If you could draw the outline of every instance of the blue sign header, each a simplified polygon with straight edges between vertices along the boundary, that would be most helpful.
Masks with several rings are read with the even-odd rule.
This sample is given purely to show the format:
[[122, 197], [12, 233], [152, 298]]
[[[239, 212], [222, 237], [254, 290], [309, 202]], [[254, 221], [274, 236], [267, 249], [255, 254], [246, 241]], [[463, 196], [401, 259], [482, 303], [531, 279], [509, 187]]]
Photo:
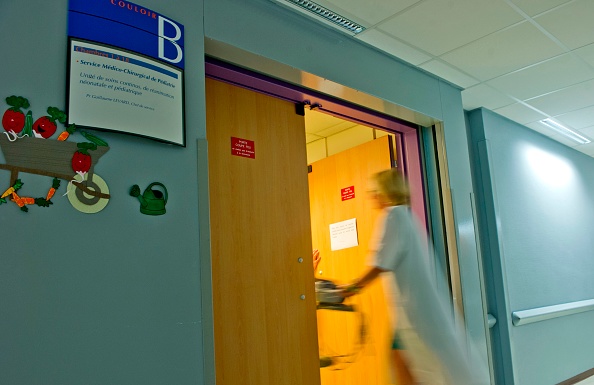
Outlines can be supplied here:
[[183, 25], [142, 6], [123, 0], [69, 0], [69, 13], [68, 32], [69, 36], [93, 41], [131, 50], [171, 64], [181, 69], [184, 69], [184, 30]]

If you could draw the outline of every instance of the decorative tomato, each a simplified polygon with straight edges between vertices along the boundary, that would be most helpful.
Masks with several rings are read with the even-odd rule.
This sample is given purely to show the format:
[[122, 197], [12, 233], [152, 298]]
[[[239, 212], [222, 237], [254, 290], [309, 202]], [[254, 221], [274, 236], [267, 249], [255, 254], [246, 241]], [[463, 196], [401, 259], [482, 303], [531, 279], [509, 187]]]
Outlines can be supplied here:
[[6, 98], [7, 104], [12, 108], [7, 109], [4, 114], [2, 120], [2, 125], [7, 132], [20, 133], [25, 125], [25, 114], [21, 110], [21, 108], [29, 108], [29, 103], [27, 99], [22, 97], [14, 95]]
[[62, 123], [66, 123], [67, 116], [64, 112], [55, 107], [48, 107], [47, 111], [49, 115], [41, 117], [34, 122], [33, 126], [33, 130], [40, 136], [46, 139], [50, 137], [55, 133], [57, 128], [56, 121], [57, 120]]
[[90, 150], [97, 150], [97, 144], [86, 142], [82, 143], [77, 143], [78, 150], [74, 153], [71, 161], [72, 169], [79, 175], [83, 176], [90, 170], [92, 162], [91, 155], [87, 152]]
[[2, 125], [7, 132], [13, 131], [13, 132], [17, 133], [21, 132], [25, 124], [25, 116], [23, 112], [16, 108], [11, 108], [6, 110], [3, 116], [2, 121]]
[[47, 139], [53, 135], [57, 129], [57, 125], [50, 117], [46, 116], [42, 116], [42, 117], [37, 119], [33, 124], [33, 130], [37, 133], [42, 137]]
[[83, 152], [79, 150], [75, 152], [72, 158], [71, 165], [72, 163], [72, 169], [77, 173], [82, 174], [86, 173], [90, 170], [91, 164], [91, 156], [87, 153]]

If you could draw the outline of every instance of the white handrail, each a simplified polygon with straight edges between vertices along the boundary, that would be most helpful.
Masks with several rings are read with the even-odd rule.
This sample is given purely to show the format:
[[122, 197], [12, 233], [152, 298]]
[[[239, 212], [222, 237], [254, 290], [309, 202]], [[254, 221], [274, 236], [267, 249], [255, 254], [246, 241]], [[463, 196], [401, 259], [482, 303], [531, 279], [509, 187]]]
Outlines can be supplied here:
[[512, 312], [512, 319], [514, 327], [550, 319], [579, 313], [594, 310], [594, 299], [586, 300], [573, 302], [557, 305], [543, 307], [519, 311]]

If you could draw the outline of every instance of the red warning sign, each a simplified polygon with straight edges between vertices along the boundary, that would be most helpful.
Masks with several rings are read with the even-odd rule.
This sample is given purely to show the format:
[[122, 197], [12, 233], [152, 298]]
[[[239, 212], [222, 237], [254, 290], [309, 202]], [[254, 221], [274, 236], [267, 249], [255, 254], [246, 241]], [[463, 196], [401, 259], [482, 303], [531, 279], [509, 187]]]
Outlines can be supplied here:
[[343, 201], [355, 198], [355, 191], [354, 186], [352, 186], [345, 188], [341, 189], [341, 197], [342, 201]]
[[237, 156], [255, 159], [255, 148], [254, 141], [239, 138], [235, 137], [231, 137], [231, 154]]

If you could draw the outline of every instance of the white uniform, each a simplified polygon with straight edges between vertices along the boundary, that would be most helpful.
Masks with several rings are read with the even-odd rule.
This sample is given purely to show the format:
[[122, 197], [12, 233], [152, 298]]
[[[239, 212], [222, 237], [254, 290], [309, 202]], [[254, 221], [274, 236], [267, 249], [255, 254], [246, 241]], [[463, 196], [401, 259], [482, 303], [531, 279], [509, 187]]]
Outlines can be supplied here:
[[455, 325], [452, 307], [446, 293], [439, 293], [435, 282], [437, 276], [431, 271], [429, 259], [431, 254], [422, 231], [412, 215], [408, 206], [393, 206], [385, 209], [385, 215], [381, 218], [382, 224], [370, 265], [389, 271], [383, 274], [387, 300], [393, 317], [398, 319], [398, 329], [404, 348], [403, 352], [411, 364], [413, 373], [423, 384], [436, 385], [444, 383], [454, 385], [478, 385], [489, 384], [489, 376], [486, 363], [475, 354], [470, 354], [464, 331]]

